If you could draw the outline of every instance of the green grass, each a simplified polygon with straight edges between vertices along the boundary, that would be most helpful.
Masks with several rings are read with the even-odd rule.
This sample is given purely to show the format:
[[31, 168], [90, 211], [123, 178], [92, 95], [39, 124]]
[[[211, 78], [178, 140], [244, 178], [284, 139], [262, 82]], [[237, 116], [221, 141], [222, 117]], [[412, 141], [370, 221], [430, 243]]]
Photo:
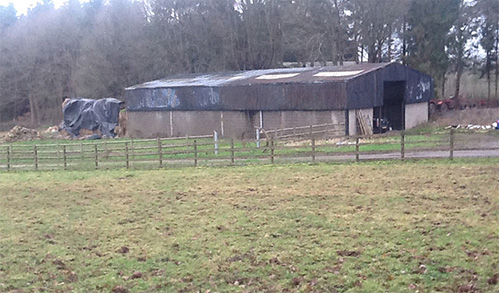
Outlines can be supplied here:
[[498, 161], [422, 161], [415, 163], [382, 162], [378, 163], [260, 166], [220, 168], [191, 168], [153, 171], [33, 172], [2, 174], [0, 180], [0, 291], [110, 291], [114, 288], [125, 288], [133, 292], [150, 291], [254, 292], [269, 291], [407, 292], [416, 290], [454, 292], [470, 285], [483, 292], [499, 291], [498, 285], [491, 284], [499, 266], [499, 200]]

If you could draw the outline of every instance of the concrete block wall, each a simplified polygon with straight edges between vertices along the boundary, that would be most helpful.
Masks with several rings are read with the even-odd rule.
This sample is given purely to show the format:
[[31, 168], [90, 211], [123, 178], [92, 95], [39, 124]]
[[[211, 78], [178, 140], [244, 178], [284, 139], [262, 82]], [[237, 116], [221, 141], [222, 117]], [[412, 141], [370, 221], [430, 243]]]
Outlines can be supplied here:
[[[324, 124], [345, 124], [345, 111], [270, 111], [268, 112], [263, 112], [263, 128], [267, 130], [306, 126]], [[344, 134], [344, 132], [340, 134]]]
[[173, 137], [190, 136], [206, 135], [213, 134], [213, 131], [217, 131], [220, 135], [221, 131], [221, 115], [219, 111], [172, 111], [173, 115]]
[[[252, 124], [250, 115], [248, 112], [240, 111], [225, 111], [221, 113], [221, 130], [220, 135], [223, 137], [238, 139], [251, 139], [255, 138], [256, 134], [255, 128]], [[254, 121], [258, 121], [258, 119], [254, 119]]]
[[419, 125], [428, 121], [428, 104], [429, 103], [425, 102], [423, 103], [411, 104], [407, 104], [405, 107], [405, 129], [408, 129], [413, 128]]
[[[127, 128], [128, 136], [140, 138], [169, 137], [175, 137], [203, 135], [208, 135], [213, 134], [213, 131], [217, 131], [220, 137], [240, 139], [251, 139], [255, 138], [255, 128], [260, 126], [260, 111], [214, 111], [144, 111], [142, 112], [128, 112]], [[263, 128], [269, 130], [304, 126], [324, 124], [345, 124], [345, 111], [266, 111], [262, 112], [263, 122]], [[343, 126], [340, 131], [337, 135], [345, 135]]]
[[153, 112], [127, 112], [127, 136], [137, 138], [169, 137], [171, 138], [170, 111], [155, 111]]

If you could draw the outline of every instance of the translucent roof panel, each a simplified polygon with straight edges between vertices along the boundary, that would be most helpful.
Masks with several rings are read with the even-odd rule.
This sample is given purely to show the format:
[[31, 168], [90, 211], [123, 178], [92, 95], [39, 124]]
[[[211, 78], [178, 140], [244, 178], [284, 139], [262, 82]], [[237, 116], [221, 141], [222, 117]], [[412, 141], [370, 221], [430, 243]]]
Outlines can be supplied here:
[[296, 76], [300, 74], [298, 73], [291, 73], [287, 74], [271, 74], [263, 75], [256, 77], [256, 79], [263, 80], [273, 80], [278, 79], [291, 78]]
[[352, 76], [357, 75], [363, 72], [365, 70], [358, 70], [354, 71], [328, 71], [320, 72], [314, 75], [314, 77], [341, 77]]

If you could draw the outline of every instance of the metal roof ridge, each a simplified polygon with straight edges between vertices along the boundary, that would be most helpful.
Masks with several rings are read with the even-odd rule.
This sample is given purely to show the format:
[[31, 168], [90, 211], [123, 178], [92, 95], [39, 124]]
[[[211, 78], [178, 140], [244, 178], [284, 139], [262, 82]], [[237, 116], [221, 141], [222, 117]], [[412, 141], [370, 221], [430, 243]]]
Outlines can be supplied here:
[[[338, 76], [335, 82], [343, 81], [347, 81], [380, 69], [393, 64], [403, 65], [397, 62], [385, 62], [381, 63], [363, 63], [343, 65], [332, 65], [317, 67], [303, 67], [281, 68], [258, 69], [242, 71], [234, 71], [203, 73], [178, 74], [146, 82], [124, 88], [125, 90], [148, 89], [171, 87], [221, 87], [230, 85], [234, 82], [250, 79], [255, 79], [260, 76], [276, 74], [296, 73], [300, 74], [309, 73], [312, 75], [327, 71], [336, 72], [356, 71], [361, 70], [363, 71], [351, 76]], [[276, 77], [276, 82], [271, 84], [286, 83], [309, 83], [304, 81], [282, 82], [278, 82]], [[314, 82], [312, 79], [309, 82]], [[248, 85], [253, 84], [249, 82]]]

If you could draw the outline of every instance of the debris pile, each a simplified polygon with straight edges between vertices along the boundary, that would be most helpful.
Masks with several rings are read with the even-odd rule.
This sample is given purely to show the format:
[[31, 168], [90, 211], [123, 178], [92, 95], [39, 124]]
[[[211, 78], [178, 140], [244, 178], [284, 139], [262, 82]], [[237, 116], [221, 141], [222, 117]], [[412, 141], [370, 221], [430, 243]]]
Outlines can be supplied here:
[[343, 140], [338, 142], [337, 141], [336, 145], [355, 145], [356, 143], [355, 141], [351, 141]]
[[52, 126], [48, 128], [43, 132], [48, 134], [52, 133], [56, 133], [60, 131], [60, 129], [58, 125], [54, 125], [56, 126]]
[[71, 138], [69, 134], [64, 130], [61, 130], [59, 126], [57, 124], [46, 129], [42, 134], [43, 138], [56, 139], [69, 139]]
[[40, 134], [35, 130], [26, 128], [18, 125], [17, 125], [11, 129], [5, 136], [4, 138], [5, 142], [29, 141], [36, 140], [40, 140], [41, 138]]
[[497, 125], [497, 122], [495, 122], [490, 125], [482, 125], [470, 124], [464, 125], [460, 124], [447, 126], [445, 129], [452, 129], [450, 128], [458, 129], [477, 130], [485, 130], [496, 129]]

